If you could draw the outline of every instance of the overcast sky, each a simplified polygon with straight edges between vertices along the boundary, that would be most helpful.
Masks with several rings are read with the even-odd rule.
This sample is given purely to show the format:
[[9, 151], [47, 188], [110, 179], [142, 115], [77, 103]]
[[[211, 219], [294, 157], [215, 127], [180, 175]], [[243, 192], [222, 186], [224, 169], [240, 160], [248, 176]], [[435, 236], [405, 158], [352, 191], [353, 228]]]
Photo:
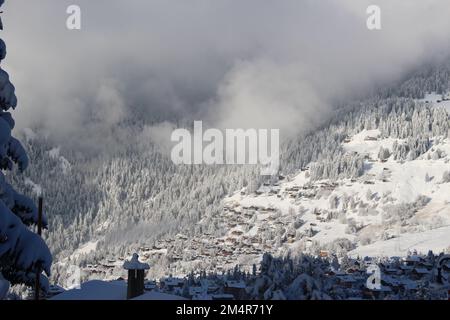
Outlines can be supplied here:
[[[19, 103], [15, 116], [19, 128], [41, 124], [60, 137], [74, 137], [85, 131], [86, 124], [94, 122], [101, 134], [131, 114], [150, 119], [165, 120], [173, 116], [209, 121], [216, 126], [235, 127], [280, 128], [286, 134], [308, 129], [328, 117], [333, 100], [366, 90], [377, 84], [397, 79], [407, 71], [424, 62], [445, 56], [449, 51], [450, 1], [436, 0], [271, 0], [58, 0], [7, 0], [3, 8], [4, 31], [0, 34], [7, 44], [8, 55], [3, 64], [16, 87]], [[382, 31], [369, 31], [366, 27], [366, 9], [369, 4], [378, 4], [382, 11]], [[82, 9], [82, 31], [66, 30], [66, 7], [77, 3]]]

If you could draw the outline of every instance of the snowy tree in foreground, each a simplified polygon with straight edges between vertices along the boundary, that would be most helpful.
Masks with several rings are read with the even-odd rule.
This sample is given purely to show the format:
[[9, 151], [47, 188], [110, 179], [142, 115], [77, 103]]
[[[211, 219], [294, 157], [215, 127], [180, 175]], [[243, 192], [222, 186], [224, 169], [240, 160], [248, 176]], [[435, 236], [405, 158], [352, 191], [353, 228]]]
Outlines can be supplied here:
[[[6, 280], [13, 284], [22, 283], [29, 285], [34, 285], [37, 273], [41, 278], [41, 289], [47, 290], [48, 280], [41, 272], [42, 270], [49, 276], [52, 257], [48, 248], [42, 238], [28, 229], [27, 227], [37, 223], [38, 217], [37, 209], [32, 200], [16, 192], [6, 181], [4, 174], [0, 171], [0, 299], [4, 298], [9, 284]], [[15, 123], [8, 109], [15, 109], [17, 102], [14, 85], [9, 81], [9, 74], [0, 68], [0, 170], [13, 170], [13, 165], [16, 164], [19, 171], [25, 170], [28, 164], [28, 157], [20, 142], [10, 135]], [[6, 57], [6, 45], [0, 38], [0, 61]], [[46, 226], [46, 219], [43, 217], [43, 225]], [[0, 6], [5, 2], [0, 0]]]

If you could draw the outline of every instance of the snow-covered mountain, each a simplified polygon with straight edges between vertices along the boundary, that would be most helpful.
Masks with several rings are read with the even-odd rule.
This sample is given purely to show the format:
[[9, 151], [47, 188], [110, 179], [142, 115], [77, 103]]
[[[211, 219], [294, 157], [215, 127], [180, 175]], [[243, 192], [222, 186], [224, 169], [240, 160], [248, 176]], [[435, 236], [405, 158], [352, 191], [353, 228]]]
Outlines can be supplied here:
[[265, 183], [252, 193], [247, 187], [224, 199], [224, 209], [220, 215], [206, 217], [200, 221], [200, 225], [217, 225], [222, 233], [220, 237], [206, 232], [195, 238], [180, 234], [173, 239], [158, 242], [151, 248], [141, 247], [141, 253], [153, 263], [162, 257], [166, 257], [166, 272], [182, 275], [196, 269], [214, 271], [232, 269], [236, 264], [249, 271], [257, 264], [265, 251], [280, 256], [304, 253], [327, 256], [338, 255], [381, 257], [403, 256], [416, 251], [425, 254], [430, 250], [437, 252], [449, 251], [450, 247], [450, 178], [450, 140], [448, 136], [448, 110], [435, 101], [398, 100], [388, 113], [372, 108], [372, 114], [380, 114], [379, 118], [369, 116], [364, 124], [351, 130], [352, 134], [346, 134], [339, 145], [340, 155], [331, 159], [325, 157], [304, 167], [297, 172]]
[[135, 141], [107, 156], [89, 156], [58, 145], [37, 130], [24, 130], [24, 137], [33, 165], [24, 177], [13, 177], [18, 188], [28, 192], [44, 191], [49, 219], [48, 243], [55, 255], [55, 280], [64, 276], [64, 266], [68, 264], [82, 264], [89, 277], [114, 278], [122, 274], [122, 261], [136, 251], [151, 264], [150, 277], [166, 274], [184, 275], [193, 270], [227, 270], [238, 264], [249, 269], [259, 262], [264, 252], [280, 255], [307, 252], [321, 255], [404, 255], [409, 251], [448, 250], [450, 225], [450, 163], [449, 108], [450, 68], [446, 65], [420, 71], [405, 82], [381, 91], [369, 98], [348, 104], [338, 110], [327, 124], [311, 133], [291, 139], [284, 144], [282, 152], [282, 166], [279, 177], [259, 177], [257, 168], [249, 166], [176, 166], [155, 146], [147, 145], [144, 152], [137, 140], [142, 125], [116, 129], [119, 140]]

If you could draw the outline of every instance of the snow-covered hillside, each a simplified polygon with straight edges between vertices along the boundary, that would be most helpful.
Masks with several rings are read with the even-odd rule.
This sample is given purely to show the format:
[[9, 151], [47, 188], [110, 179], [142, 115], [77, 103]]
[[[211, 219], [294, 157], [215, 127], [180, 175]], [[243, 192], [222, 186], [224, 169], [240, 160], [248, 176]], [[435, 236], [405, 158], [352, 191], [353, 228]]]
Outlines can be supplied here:
[[176, 166], [153, 145], [146, 145], [144, 151], [136, 138], [145, 126], [139, 122], [116, 132], [118, 140], [135, 141], [108, 156], [98, 157], [73, 151], [32, 129], [24, 132], [33, 165], [25, 177], [13, 177], [15, 185], [27, 192], [44, 189], [46, 210], [49, 214], [50, 229], [46, 236], [55, 258], [54, 280], [64, 279], [65, 264], [81, 265], [89, 278], [113, 279], [124, 274], [119, 265], [135, 251], [152, 266], [149, 277], [173, 274], [183, 276], [193, 270], [225, 271], [239, 264], [249, 270], [258, 263], [265, 252], [281, 255], [307, 252], [324, 255], [334, 253], [356, 255], [404, 255], [409, 250], [427, 251], [432, 248], [438, 252], [450, 247], [448, 232], [450, 221], [448, 196], [450, 189], [450, 151], [448, 101], [450, 82], [450, 65], [436, 71], [421, 73], [395, 87], [363, 100], [350, 103], [337, 110], [329, 122], [306, 135], [294, 137], [282, 145], [280, 176], [274, 178], [258, 177], [259, 168], [248, 166]]
[[[450, 246], [450, 161], [449, 116], [445, 108], [430, 102], [408, 99], [388, 99], [382, 101], [375, 107], [369, 103], [363, 108], [307, 138], [316, 142], [316, 148], [303, 154], [314, 153], [320, 143], [325, 147], [312, 160], [291, 174], [264, 180], [260, 186], [254, 189], [252, 184], [224, 198], [222, 211], [203, 215], [199, 221], [194, 235], [181, 232], [176, 235], [135, 247], [146, 262], [151, 263], [150, 278], [169, 274], [183, 276], [194, 270], [225, 271], [238, 265], [249, 272], [266, 252], [281, 256], [288, 254], [310, 253], [314, 255], [387, 256], [404, 256], [413, 251], [427, 253], [429, 249], [437, 252], [448, 251]], [[111, 279], [122, 274], [119, 261], [129, 257], [125, 254], [85, 265], [85, 271], [93, 277]]]
[[[272, 186], [267, 186], [258, 190], [257, 195], [242, 195], [238, 193], [226, 199], [226, 203], [236, 211], [244, 215], [253, 210], [252, 227], [247, 231], [240, 226], [230, 229], [227, 236], [231, 236], [240, 230], [240, 237], [250, 237], [261, 234], [268, 228], [272, 228], [275, 233], [275, 239], [278, 249], [289, 248], [295, 251], [334, 249], [333, 243], [340, 243], [345, 239], [349, 241], [350, 254], [375, 256], [380, 255], [389, 256], [404, 255], [413, 250], [425, 252], [429, 250], [442, 251], [450, 247], [450, 182], [447, 177], [450, 170], [450, 139], [441, 137], [436, 137], [430, 141], [432, 145], [427, 152], [412, 161], [394, 160], [393, 145], [403, 143], [402, 139], [382, 138], [379, 130], [363, 130], [345, 141], [341, 147], [349, 154], [361, 154], [364, 158], [364, 172], [360, 177], [332, 181], [328, 179], [312, 181], [309, 168]], [[384, 158], [380, 154], [380, 149], [390, 156]], [[269, 207], [271, 213], [266, 213]]]

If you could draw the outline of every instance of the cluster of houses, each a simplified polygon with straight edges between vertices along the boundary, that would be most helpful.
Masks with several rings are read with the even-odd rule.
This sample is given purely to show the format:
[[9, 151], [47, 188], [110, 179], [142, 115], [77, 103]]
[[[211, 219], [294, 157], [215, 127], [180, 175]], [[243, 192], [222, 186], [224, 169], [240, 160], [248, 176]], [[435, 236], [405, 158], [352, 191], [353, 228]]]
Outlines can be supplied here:
[[[247, 283], [243, 280], [239, 280], [227, 279], [227, 277], [222, 275], [221, 276], [215, 275], [214, 277], [182, 278], [176, 278], [170, 277], [161, 279], [158, 284], [157, 289], [163, 292], [181, 296], [193, 300], [243, 300], [248, 298], [247, 291]], [[156, 285], [156, 282], [151, 283]]]
[[[325, 255], [296, 259], [282, 259], [275, 263], [273, 258], [270, 266], [264, 265], [268, 259], [263, 259], [259, 269], [254, 265], [252, 273], [242, 271], [237, 267], [225, 273], [207, 273], [203, 271], [196, 274], [192, 273], [184, 277], [164, 277], [158, 280], [150, 280], [134, 276], [137, 270], [143, 274], [148, 265], [138, 262], [136, 254], [130, 262], [126, 260], [123, 266], [128, 270], [128, 277], [102, 282], [89, 281], [81, 287], [81, 291], [70, 290], [66, 292], [60, 287], [52, 286], [48, 298], [79, 297], [90, 297], [95, 300], [95, 292], [103, 292], [99, 288], [104, 287], [104, 295], [110, 295], [112, 288], [118, 292], [111, 298], [140, 298], [152, 299], [171, 298], [197, 300], [231, 300], [260, 299], [258, 292], [262, 283], [266, 284], [268, 288], [262, 287], [266, 299], [289, 299], [297, 296], [296, 290], [303, 292], [307, 290], [315, 291], [320, 290], [324, 297], [335, 299], [365, 300], [384, 299], [449, 299], [450, 281], [450, 255], [444, 254], [435, 255], [431, 252], [426, 255], [412, 254], [405, 258], [374, 259], [370, 258], [356, 259], [346, 258], [338, 262], [333, 261], [334, 257]], [[292, 287], [296, 280], [303, 277], [310, 277], [320, 284], [304, 286]], [[280, 274], [287, 270], [291, 270], [281, 277], [286, 280], [279, 282]], [[135, 265], [145, 266], [145, 268], [135, 267]], [[134, 296], [129, 294], [135, 292]]]
[[431, 252], [427, 255], [419, 255], [416, 253], [410, 255], [405, 258], [395, 257], [387, 259], [376, 260], [368, 257], [361, 259], [350, 260], [346, 269], [337, 271], [331, 269], [326, 275], [336, 279], [331, 292], [331, 296], [337, 292], [345, 292], [347, 299], [417, 299], [424, 298], [437, 299], [448, 298], [448, 293], [450, 289], [450, 255], [441, 254], [436, 256]]

